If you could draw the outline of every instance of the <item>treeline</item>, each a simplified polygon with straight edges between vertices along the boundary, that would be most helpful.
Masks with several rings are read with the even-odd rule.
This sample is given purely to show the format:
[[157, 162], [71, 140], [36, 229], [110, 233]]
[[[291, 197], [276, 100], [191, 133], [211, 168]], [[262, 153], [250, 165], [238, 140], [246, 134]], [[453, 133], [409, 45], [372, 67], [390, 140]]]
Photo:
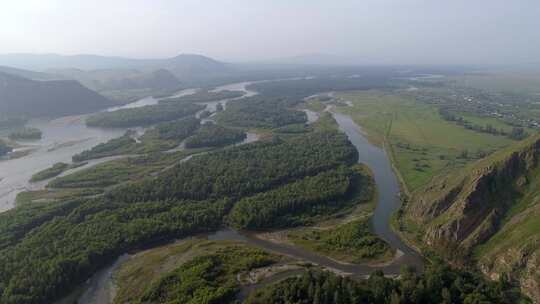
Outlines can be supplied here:
[[330, 304], [356, 304], [360, 303], [373, 304], [410, 304], [433, 303], [449, 304], [498, 303], [528, 303], [520, 294], [518, 289], [514, 288], [504, 277], [498, 282], [489, 282], [479, 274], [456, 270], [444, 265], [437, 265], [428, 266], [423, 274], [418, 274], [405, 267], [402, 271], [399, 279], [386, 278], [383, 273], [379, 271], [372, 274], [367, 280], [357, 281], [347, 277], [337, 276], [329, 272], [311, 271], [299, 277], [294, 277], [264, 288], [258, 289], [244, 302], [247, 304], [300, 304], [307, 303]]
[[284, 140], [277, 138], [270, 142], [261, 142], [235, 147], [198, 156], [187, 162], [180, 163], [157, 177], [126, 185], [113, 190], [109, 195], [115, 200], [128, 201], [137, 201], [186, 198], [199, 200], [229, 196], [237, 198], [267, 190], [271, 188], [328, 170], [342, 165], [355, 163], [357, 159], [357, 152], [344, 134], [333, 132], [319, 132]]
[[69, 164], [61, 162], [57, 163], [54, 164], [54, 165], [35, 174], [31, 176], [30, 182], [37, 182], [41, 181], [58, 176], [59, 175], [67, 170], [75, 168], [81, 166], [85, 165], [86, 163]]
[[80, 200], [50, 205], [32, 204], [21, 206], [0, 215], [0, 232], [1, 238], [0, 260], [0, 302], [6, 304], [27, 304], [50, 303], [63, 296], [70, 290], [87, 280], [91, 275], [123, 253], [156, 242], [165, 241], [196, 233], [214, 230], [221, 226], [221, 220], [229, 206], [228, 201], [164, 201], [132, 203], [128, 204], [96, 198], [87, 200]]
[[153, 105], [136, 108], [125, 109], [109, 112], [102, 112], [93, 115], [86, 119], [86, 123], [88, 126], [95, 127], [113, 127], [126, 128], [131, 127], [152, 125], [160, 122], [169, 121], [192, 115], [201, 110], [204, 109], [204, 106], [190, 103], [183, 103], [179, 104], [175, 103], [165, 103], [163, 104]]
[[136, 142], [132, 137], [134, 131], [127, 131], [123, 136], [109, 140], [108, 142], [102, 143], [95, 146], [89, 150], [86, 150], [80, 153], [73, 156], [72, 159], [75, 162], [79, 162], [88, 160], [101, 158], [116, 155], [127, 154], [132, 152], [133, 146]]
[[239, 142], [246, 138], [246, 133], [243, 131], [225, 127], [209, 122], [211, 123], [206, 123], [197, 130], [194, 135], [188, 138], [185, 142], [185, 147], [188, 148], [215, 147], [220, 147]]
[[6, 142], [4, 142], [1, 138], [0, 140], [0, 156], [4, 156], [5, 155], [13, 150], [10, 146], [8, 146]]
[[[303, 224], [303, 219], [331, 208], [343, 207], [344, 199], [351, 190], [354, 180], [358, 182], [359, 178], [355, 178], [353, 170], [341, 167], [337, 169], [326, 171], [314, 176], [309, 176], [303, 179], [266, 192], [242, 199], [235, 204], [229, 216], [230, 222], [238, 228], [257, 229], [285, 227]], [[365, 185], [354, 185], [360, 187]]]
[[300, 111], [290, 109], [290, 107], [297, 105], [301, 100], [286, 98], [267, 97], [259, 96], [247, 98], [234, 101], [228, 103], [225, 111], [219, 113], [216, 117], [217, 121], [222, 124], [240, 127], [253, 128], [277, 128], [285, 125], [303, 123], [307, 122], [307, 117], [305, 113]]
[[478, 132], [490, 134], [498, 136], [506, 136], [511, 139], [516, 140], [521, 140], [527, 138], [529, 134], [521, 127], [513, 127], [509, 133], [502, 129], [498, 129], [494, 128], [491, 124], [487, 124], [483, 126], [469, 122], [462, 117], [456, 115], [447, 109], [441, 108], [439, 111], [440, 116], [447, 121], [453, 122], [467, 129], [472, 130]]
[[162, 276], [158, 281], [151, 284], [140, 299], [132, 299], [131, 303], [237, 303], [235, 300], [240, 284], [237, 279], [238, 274], [247, 272], [253, 269], [267, 266], [276, 262], [277, 258], [264, 251], [242, 246], [234, 245], [220, 249], [215, 253], [196, 257], [182, 265], [177, 269]]
[[200, 90], [196, 92], [196, 93], [179, 97], [173, 97], [160, 100], [160, 102], [165, 103], [198, 103], [215, 101], [227, 99], [237, 98], [243, 96], [245, 92], [239, 91], [234, 91], [226, 90], [217, 92], [213, 92], [208, 90]]
[[41, 139], [42, 135], [42, 131], [36, 128], [24, 128], [13, 132], [9, 135], [9, 138], [13, 140], [36, 140]]

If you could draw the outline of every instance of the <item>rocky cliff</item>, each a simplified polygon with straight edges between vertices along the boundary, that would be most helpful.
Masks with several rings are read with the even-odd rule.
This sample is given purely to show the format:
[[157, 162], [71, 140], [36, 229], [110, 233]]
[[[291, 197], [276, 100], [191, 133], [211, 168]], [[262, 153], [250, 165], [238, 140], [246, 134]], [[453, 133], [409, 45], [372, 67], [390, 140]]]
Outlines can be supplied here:
[[423, 190], [415, 194], [405, 213], [409, 222], [416, 222], [421, 228], [422, 241], [451, 260], [465, 260], [475, 262], [483, 272], [495, 279], [503, 273], [509, 274], [511, 278], [520, 283], [524, 291], [540, 303], [540, 203], [540, 169], [538, 163], [540, 152], [540, 137], [534, 137], [493, 155], [456, 174], [435, 180]]

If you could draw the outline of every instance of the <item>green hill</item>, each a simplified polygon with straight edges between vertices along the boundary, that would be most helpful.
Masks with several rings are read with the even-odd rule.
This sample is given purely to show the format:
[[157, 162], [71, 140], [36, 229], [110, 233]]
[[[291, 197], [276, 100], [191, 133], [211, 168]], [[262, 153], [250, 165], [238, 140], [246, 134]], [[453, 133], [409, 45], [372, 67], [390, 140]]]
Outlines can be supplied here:
[[540, 136], [535, 136], [502, 150], [459, 171], [440, 178], [436, 178], [422, 190], [415, 193], [405, 209], [402, 222], [407, 231], [414, 234], [418, 240], [426, 244], [443, 256], [456, 263], [474, 263], [486, 274], [495, 279], [506, 273], [521, 286], [526, 293], [536, 300], [540, 300], [540, 222], [537, 218], [540, 214], [540, 168], [538, 161], [540, 154]]

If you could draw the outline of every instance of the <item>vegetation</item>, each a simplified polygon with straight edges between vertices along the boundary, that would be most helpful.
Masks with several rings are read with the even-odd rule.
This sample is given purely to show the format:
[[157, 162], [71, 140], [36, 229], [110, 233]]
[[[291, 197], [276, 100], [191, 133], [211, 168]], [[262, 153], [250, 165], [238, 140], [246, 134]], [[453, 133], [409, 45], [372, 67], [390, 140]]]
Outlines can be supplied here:
[[380, 304], [385, 303], [391, 304], [398, 303], [442, 303], [446, 304], [455, 303], [529, 303], [526, 299], [522, 298], [518, 290], [512, 287], [504, 277], [498, 282], [489, 282], [477, 274], [452, 269], [447, 266], [439, 265], [432, 265], [426, 269], [425, 273], [420, 275], [406, 268], [402, 270], [400, 280], [385, 278], [382, 272], [375, 272], [366, 281], [356, 281], [350, 278], [337, 276], [329, 272], [311, 271], [299, 277], [293, 277], [265, 288], [258, 289], [246, 300], [246, 304], [290, 304], [313, 303], [328, 304], [341, 303], [345, 304], [366, 303]]
[[186, 148], [216, 147], [224, 146], [238, 142], [243, 140], [247, 137], [244, 131], [228, 128], [212, 123], [205, 123], [202, 127], [197, 130], [194, 135], [188, 138], [185, 143]]
[[294, 226], [307, 223], [310, 217], [320, 214], [328, 214], [351, 203], [346, 198], [355, 190], [361, 193], [360, 197], [365, 200], [370, 198], [373, 190], [370, 177], [351, 169], [341, 167], [337, 169], [326, 171], [314, 176], [310, 176], [296, 182], [288, 184], [270, 191], [260, 193], [254, 196], [244, 198], [235, 204], [229, 216], [230, 221], [239, 228], [259, 229]]
[[335, 227], [325, 228], [308, 228], [297, 230], [293, 230], [286, 236], [295, 243], [308, 249], [333, 258], [337, 260], [352, 263], [360, 264], [368, 261], [374, 262], [389, 260], [393, 257], [393, 251], [387, 243], [372, 233], [369, 218], [355, 220]]
[[58, 176], [59, 175], [69, 169], [75, 168], [86, 164], [84, 163], [74, 164], [72, 165], [61, 162], [55, 164], [51, 167], [41, 171], [35, 174], [31, 177], [30, 182], [37, 182], [41, 181]]
[[272, 188], [290, 182], [347, 164], [353, 164], [357, 158], [356, 151], [344, 135], [336, 132], [320, 132], [285, 140], [277, 138], [270, 142], [261, 142], [240, 146], [206, 154], [195, 157], [188, 162], [181, 163], [165, 172], [155, 179], [148, 179], [123, 186], [108, 194], [116, 200], [129, 201], [140, 201], [173, 198], [187, 198], [196, 199], [217, 198], [226, 196], [235, 197], [241, 197]]
[[100, 112], [89, 117], [86, 121], [86, 125], [93, 127], [107, 127], [120, 128], [142, 126], [152, 125], [161, 122], [170, 121], [192, 115], [201, 110], [204, 109], [204, 106], [188, 103], [177, 104], [175, 103], [166, 103], [164, 104], [160, 104], [128, 109], [123, 109], [111, 112]]
[[9, 136], [10, 139], [15, 140], [36, 140], [41, 139], [42, 135], [42, 133], [39, 129], [35, 128], [23, 128], [23, 129], [12, 132]]
[[208, 90], [200, 90], [193, 94], [180, 97], [168, 98], [160, 100], [160, 102], [165, 103], [199, 103], [215, 101], [227, 99], [237, 98], [242, 96], [245, 94], [241, 91], [232, 91], [226, 90], [217, 92], [213, 92]]
[[225, 111], [219, 113], [216, 117], [217, 121], [222, 124], [240, 127], [253, 128], [277, 128], [286, 125], [306, 122], [307, 118], [304, 112], [288, 109], [300, 102], [287, 98], [278, 98], [274, 97], [270, 98], [258, 96], [253, 97], [246, 98], [235, 101], [229, 102]]
[[6, 155], [8, 153], [12, 151], [12, 148], [5, 143], [4, 141], [0, 139], [0, 156]]
[[95, 198], [48, 204], [25, 204], [6, 212], [0, 214], [0, 234], [2, 238], [0, 245], [0, 302], [7, 304], [49, 303], [84, 281], [92, 274], [122, 253], [153, 242], [173, 239], [195, 233], [217, 229], [228, 205], [227, 201], [165, 201], [125, 203]]
[[[365, 91], [338, 95], [342, 98], [353, 102], [353, 107], [339, 107], [339, 111], [349, 114], [367, 132], [369, 141], [379, 145], [386, 143], [395, 164], [408, 190], [412, 192], [427, 184], [433, 177], [446, 174], [464, 167], [469, 163], [477, 159], [476, 155], [487, 154], [509, 145], [514, 141], [506, 137], [477, 132], [463, 128], [453, 123], [446, 121], [441, 117], [437, 106], [422, 103], [407, 97], [378, 91]], [[466, 157], [462, 157], [465, 150], [469, 152]]]
[[238, 274], [255, 268], [262, 267], [275, 263], [277, 258], [261, 250], [238, 245], [221, 248], [213, 254], [198, 256], [182, 265], [177, 269], [166, 274], [148, 288], [140, 299], [132, 303], [234, 303], [239, 287], [239, 283], [237, 279]]
[[[200, 120], [194, 117], [189, 117], [181, 119], [171, 122], [167, 122], [156, 125], [154, 129], [155, 129], [157, 133], [157, 137], [162, 140], [174, 140], [177, 142], [181, 142], [192, 134], [196, 130], [200, 127]], [[142, 140], [144, 141], [144, 135]]]
[[448, 121], [453, 122], [467, 129], [473, 130], [479, 132], [495, 135], [507, 136], [509, 138], [515, 140], [522, 140], [529, 136], [522, 127], [514, 127], [510, 132], [506, 132], [505, 129], [497, 129], [491, 124], [486, 124], [485, 126], [474, 124], [467, 120], [445, 109], [441, 108], [439, 112], [442, 118]]
[[101, 158], [111, 156], [132, 153], [133, 148], [136, 143], [135, 139], [133, 139], [133, 131], [127, 131], [123, 136], [109, 140], [108, 142], [99, 144], [89, 150], [86, 150], [80, 153], [73, 156], [72, 158], [74, 162], [79, 162], [88, 160]]

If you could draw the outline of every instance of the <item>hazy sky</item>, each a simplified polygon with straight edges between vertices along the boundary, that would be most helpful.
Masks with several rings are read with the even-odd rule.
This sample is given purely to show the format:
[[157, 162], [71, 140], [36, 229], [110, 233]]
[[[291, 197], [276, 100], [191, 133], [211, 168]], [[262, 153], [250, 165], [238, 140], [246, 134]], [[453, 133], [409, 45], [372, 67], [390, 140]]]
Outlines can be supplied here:
[[25, 52], [50, 52], [68, 54], [87, 53], [136, 57], [165, 57], [183, 53], [198, 53], [229, 61], [246, 61], [285, 57], [309, 53], [324, 53], [356, 58], [363, 63], [509, 63], [540, 62], [540, 0], [534, 0], [124, 0], [0, 0], [0, 53]]

